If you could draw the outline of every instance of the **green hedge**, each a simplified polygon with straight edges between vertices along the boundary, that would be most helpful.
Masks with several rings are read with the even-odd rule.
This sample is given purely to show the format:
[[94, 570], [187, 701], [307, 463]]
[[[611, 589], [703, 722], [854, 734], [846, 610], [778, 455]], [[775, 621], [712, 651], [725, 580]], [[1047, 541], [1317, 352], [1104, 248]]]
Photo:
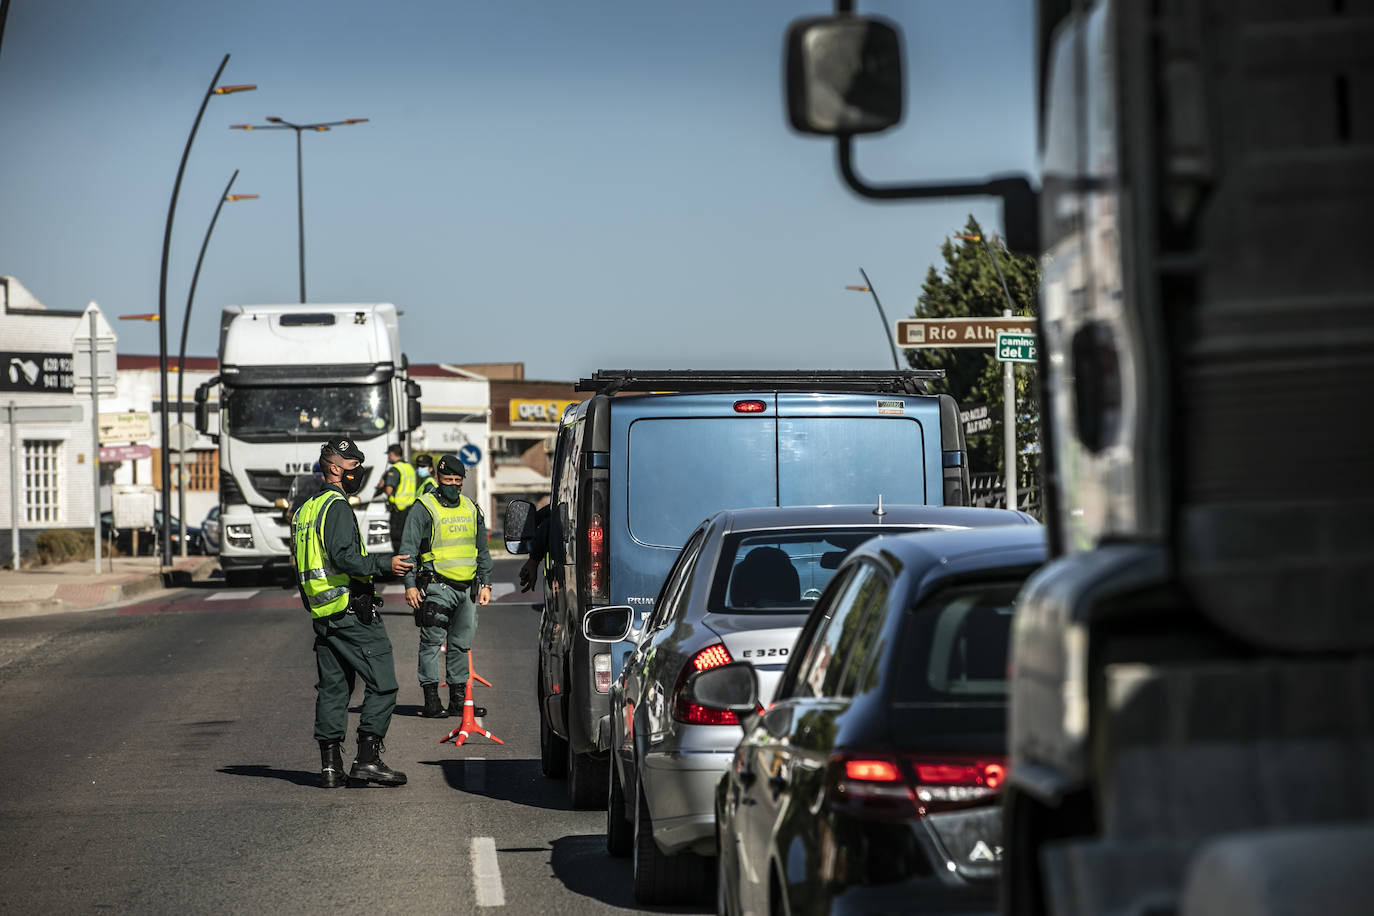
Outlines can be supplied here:
[[88, 529], [50, 529], [39, 533], [36, 539], [38, 565], [55, 564], [80, 559], [91, 558], [93, 554], [92, 530]]

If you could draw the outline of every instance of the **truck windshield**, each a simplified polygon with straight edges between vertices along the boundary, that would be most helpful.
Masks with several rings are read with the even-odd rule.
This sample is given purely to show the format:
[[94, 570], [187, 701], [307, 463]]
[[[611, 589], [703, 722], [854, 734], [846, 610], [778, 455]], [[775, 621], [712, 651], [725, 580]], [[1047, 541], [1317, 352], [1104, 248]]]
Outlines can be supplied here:
[[223, 407], [225, 415], [222, 419], [226, 433], [236, 437], [291, 436], [313, 436], [323, 432], [373, 437], [391, 426], [391, 400], [388, 384], [371, 385], [334, 385], [326, 387], [289, 386], [232, 388], [226, 390]]

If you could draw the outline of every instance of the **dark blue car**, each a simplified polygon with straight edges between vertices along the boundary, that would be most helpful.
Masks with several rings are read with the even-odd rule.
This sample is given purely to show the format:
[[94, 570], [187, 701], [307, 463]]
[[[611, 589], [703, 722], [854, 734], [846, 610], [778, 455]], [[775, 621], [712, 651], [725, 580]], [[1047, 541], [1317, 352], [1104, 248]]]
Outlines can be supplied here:
[[745, 734], [716, 793], [719, 912], [734, 914], [922, 913], [995, 908], [1001, 846], [1001, 789], [1006, 773], [1006, 684], [1013, 601], [1024, 580], [1046, 559], [1043, 528], [1008, 526], [874, 538], [850, 555], [806, 621], [769, 709], [759, 712], [754, 669], [738, 663], [701, 672], [688, 681], [691, 702], [738, 713]]

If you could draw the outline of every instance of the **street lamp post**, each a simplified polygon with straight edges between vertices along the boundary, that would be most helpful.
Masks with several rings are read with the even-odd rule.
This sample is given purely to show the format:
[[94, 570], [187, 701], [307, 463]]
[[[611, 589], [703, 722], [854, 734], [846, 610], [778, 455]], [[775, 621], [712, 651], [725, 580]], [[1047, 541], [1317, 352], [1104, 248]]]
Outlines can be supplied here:
[[306, 296], [303, 214], [303, 171], [301, 135], [302, 131], [311, 130], [318, 132], [325, 132], [336, 126], [349, 125], [368, 122], [369, 118], [351, 118], [339, 121], [304, 124], [296, 124], [275, 116], [268, 116], [264, 125], [242, 124], [230, 125], [230, 129], [250, 130], [294, 130], [296, 137], [296, 148], [298, 191], [298, 245], [300, 285], [300, 302], [305, 304]]
[[[1008, 360], [1004, 362], [1003, 378], [1004, 410], [1004, 442], [1005, 486], [1007, 509], [1016, 509], [1018, 500], [1018, 472], [1015, 415], [1015, 394], [1014, 363]], [[980, 234], [955, 234], [955, 238], [976, 242], [981, 241], [992, 262], [1000, 281], [1006, 305], [1004, 317], [1014, 316], [1014, 305], [1006, 280], [996, 256], [986, 237]]]
[[900, 366], [898, 354], [891, 328], [877, 294], [864, 269], [860, 267], [860, 272], [866, 284], [862, 286], [848, 285], [844, 288], [851, 291], [869, 292], [872, 296], [879, 313], [881, 321], [889, 342], [895, 369], [900, 371]]
[[170, 531], [170, 456], [168, 448], [169, 427], [167, 406], [168, 394], [167, 376], [168, 366], [166, 324], [166, 286], [170, 247], [174, 218], [179, 192], [190, 150], [208, 102], [212, 95], [223, 95], [256, 89], [254, 84], [216, 86], [231, 55], [225, 54], [204, 95], [186, 142], [180, 162], [171, 197], [165, 226], [159, 283], [159, 372], [161, 408], [159, 414], [160, 441], [162, 446], [160, 463], [161, 475], [161, 499], [163, 511], [161, 530], [161, 563], [167, 566], [171, 565]]
[[[189, 289], [181, 330], [178, 360], [177, 408], [178, 428], [183, 424], [184, 408], [184, 383], [186, 342], [194, 297], [204, 257], [219, 215], [224, 203], [259, 198], [257, 194], [229, 194], [239, 172], [236, 168], [221, 195], [205, 234], [198, 256]], [[184, 447], [181, 453], [181, 468], [178, 477], [178, 495], [179, 517], [181, 526], [180, 553], [183, 557], [187, 555], [185, 484], [186, 469]]]

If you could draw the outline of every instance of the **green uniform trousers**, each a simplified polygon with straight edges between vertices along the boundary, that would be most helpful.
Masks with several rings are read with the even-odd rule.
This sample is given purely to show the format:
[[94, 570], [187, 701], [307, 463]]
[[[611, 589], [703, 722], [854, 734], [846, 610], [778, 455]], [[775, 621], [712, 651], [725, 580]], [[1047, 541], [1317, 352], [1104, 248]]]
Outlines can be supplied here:
[[392, 645], [380, 615], [369, 625], [363, 625], [352, 613], [312, 621], [315, 634], [314, 646], [318, 673], [315, 736], [320, 741], [343, 740], [346, 734], [348, 706], [355, 675], [363, 680], [365, 688], [358, 730], [381, 737], [386, 735], [395, 706], [398, 686], [395, 674]]
[[431, 581], [425, 591], [425, 600], [443, 606], [449, 619], [448, 627], [421, 627], [418, 660], [418, 678], [421, 686], [438, 683], [438, 658], [441, 646], [447, 641], [446, 679], [449, 684], [463, 684], [467, 682], [469, 669], [467, 651], [471, 648], [477, 625], [477, 608], [471, 598], [466, 584], [454, 586], [443, 580]]

